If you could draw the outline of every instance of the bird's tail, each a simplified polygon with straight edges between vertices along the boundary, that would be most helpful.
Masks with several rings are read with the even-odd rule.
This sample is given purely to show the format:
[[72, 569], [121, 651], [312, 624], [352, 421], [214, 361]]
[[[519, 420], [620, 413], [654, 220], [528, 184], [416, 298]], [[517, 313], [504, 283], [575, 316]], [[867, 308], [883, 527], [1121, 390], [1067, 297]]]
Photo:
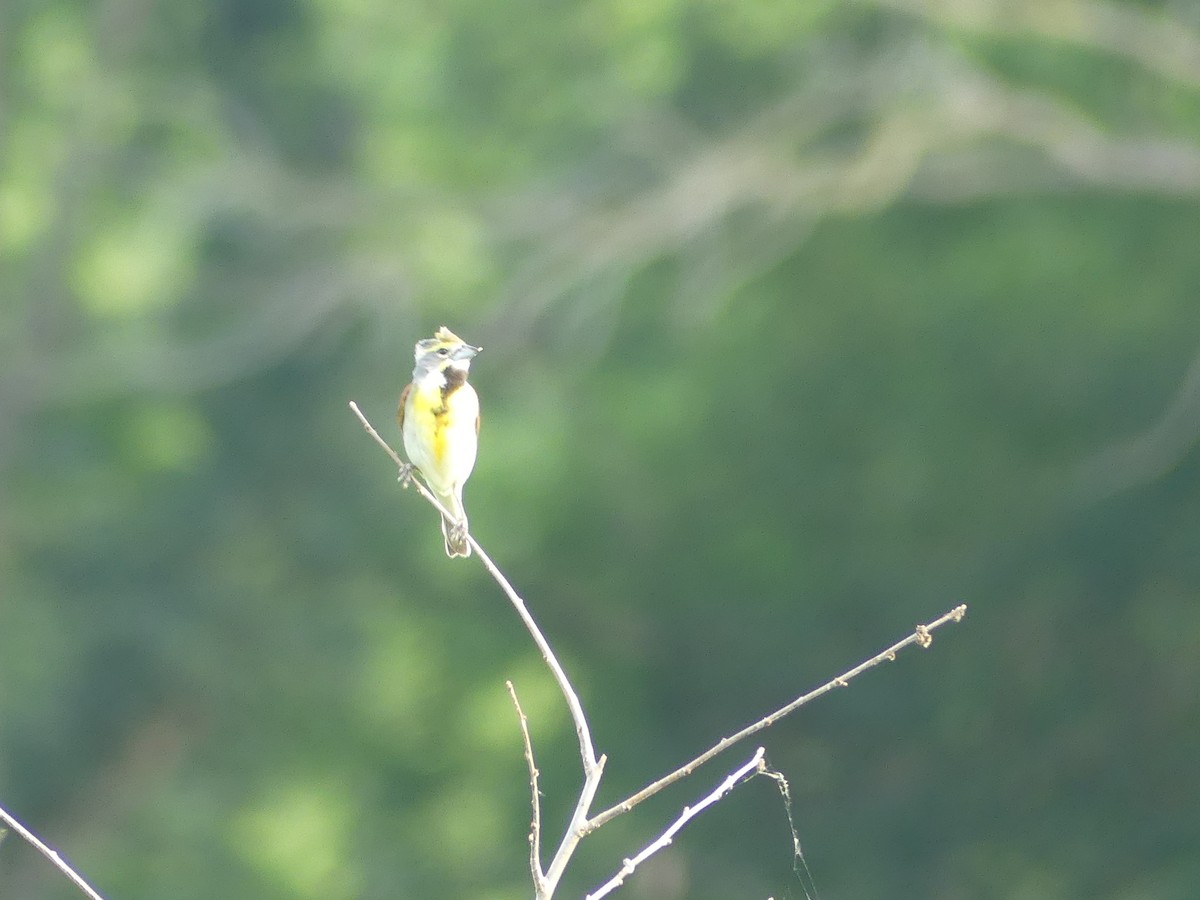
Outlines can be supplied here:
[[439, 500], [446, 509], [454, 515], [455, 519], [442, 518], [441, 525], [444, 539], [445, 551], [448, 557], [468, 557], [472, 554], [470, 544], [467, 539], [468, 525], [464, 506], [458, 493], [446, 495], [437, 495]]

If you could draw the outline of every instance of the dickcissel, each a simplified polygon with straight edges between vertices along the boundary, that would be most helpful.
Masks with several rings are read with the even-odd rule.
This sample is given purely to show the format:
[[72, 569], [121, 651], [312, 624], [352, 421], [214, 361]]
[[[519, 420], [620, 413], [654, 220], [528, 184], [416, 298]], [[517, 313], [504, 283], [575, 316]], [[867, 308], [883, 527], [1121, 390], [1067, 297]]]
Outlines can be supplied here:
[[397, 416], [402, 432], [404, 447], [409, 460], [419, 471], [425, 482], [452, 518], [441, 517], [446, 554], [451, 557], [467, 557], [472, 552], [467, 537], [467, 519], [462, 497], [464, 485], [473, 470], [477, 454], [479, 423], [479, 401], [476, 393], [467, 380], [470, 362], [483, 348], [469, 345], [443, 325], [433, 337], [418, 341], [414, 351], [415, 363], [412, 379], [401, 394]]

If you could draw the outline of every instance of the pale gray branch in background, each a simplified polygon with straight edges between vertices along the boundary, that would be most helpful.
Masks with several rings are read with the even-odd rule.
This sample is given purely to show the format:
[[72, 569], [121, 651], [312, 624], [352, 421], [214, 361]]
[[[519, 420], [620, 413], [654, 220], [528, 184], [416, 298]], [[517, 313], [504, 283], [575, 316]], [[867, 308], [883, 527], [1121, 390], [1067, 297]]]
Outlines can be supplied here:
[[1174, 396], [1156, 421], [1144, 431], [1097, 452], [1080, 466], [1075, 479], [1079, 496], [1085, 502], [1100, 500], [1124, 490], [1152, 481], [1170, 471], [1200, 442], [1200, 353], [1196, 353]]
[[1102, 2], [1098, 0], [1007, 0], [1002, 4], [989, 0], [956, 0], [937, 2], [933, 0], [860, 0], [873, 5], [903, 12], [946, 28], [967, 30], [986, 34], [1021, 37], [1034, 36], [1121, 56], [1162, 77], [1192, 85], [1200, 85], [1200, 36], [1184, 22], [1161, 14], [1157, 9], [1152, 13], [1129, 4]]
[[[655, 259], [702, 249], [714, 268], [704, 281], [714, 298], [678, 306], [694, 317], [697, 305], [713, 314], [729, 301], [730, 290], [797, 248], [816, 224], [830, 217], [876, 211], [909, 197], [929, 202], [958, 203], [1013, 193], [1060, 192], [1095, 187], [1173, 196], [1200, 196], [1200, 144], [1162, 130], [1119, 131], [1087, 115], [1071, 100], [1044, 89], [1016, 87], [932, 32], [896, 41], [888, 50], [867, 61], [837, 50], [818, 55], [807, 83], [722, 134], [707, 135], [674, 129], [653, 181], [586, 193], [571, 184], [557, 192], [533, 190], [513, 200], [493, 227], [532, 248], [502, 293], [487, 330], [497, 334], [520, 333], [613, 272], [634, 273]], [[1148, 65], [1156, 61], [1149, 42], [1163, 31], [1178, 31], [1170, 41], [1171, 72], [1200, 84], [1200, 65], [1186, 62], [1193, 50], [1200, 54], [1200, 37], [1182, 25], [1157, 24], [1149, 15], [1097, 5], [1049, 3], [1016, 5], [1051, 36], [1077, 7], [1131, 23], [1132, 31], [1122, 42], [1140, 47], [1138, 60]], [[1095, 32], [1061, 26], [1085, 46], [1116, 53], [1102, 35], [1114, 33], [1107, 24]], [[828, 135], [851, 126], [864, 131], [861, 141], [829, 151]], [[962, 6], [878, 0], [883, 5], [922, 13]], [[643, 133], [648, 125], [639, 117], [629, 127]], [[737, 230], [723, 227], [737, 216]], [[744, 247], [735, 235], [752, 236]], [[684, 284], [694, 300], [696, 285]]]
[[[344, 177], [305, 177], [277, 153], [268, 128], [243, 106], [232, 110], [239, 126], [214, 158], [152, 182], [137, 207], [140, 217], [176, 221], [195, 242], [225, 216], [284, 222], [290, 235], [327, 234], [336, 237], [299, 274], [294, 267], [238, 273], [207, 266], [196, 289], [241, 298], [239, 307], [198, 336], [163, 320], [152, 340], [141, 329], [65, 341], [62, 328], [39, 328], [4, 350], [0, 378], [21, 405], [35, 407], [113, 398], [150, 389], [185, 393], [243, 378], [301, 347], [323, 328], [342, 328], [347, 308], [387, 327], [407, 310], [415, 276], [403, 259], [410, 232], [433, 211], [463, 207], [492, 244], [515, 248], [511, 277], [494, 288], [488, 328], [500, 346], [520, 344], [536, 322], [551, 314], [566, 339], [584, 335], [591, 343], [580, 364], [601, 351], [624, 291], [612, 288], [663, 256], [702, 257], [711, 267], [698, 279], [681, 278], [680, 321], [712, 319], [737, 287], [801, 246], [813, 228], [826, 218], [878, 209], [910, 197], [930, 202], [961, 203], [1017, 192], [1056, 192], [1100, 188], [1179, 196], [1200, 195], [1200, 143], [1152, 121], [1110, 123], [1047, 86], [1019, 87], [961, 50], [960, 33], [1036, 43], [1051, 41], [1130, 63], [1167, 85], [1200, 86], [1200, 29], [1177, 14], [1094, 0], [859, 0], [894, 20], [881, 45], [864, 56], [835, 37], [806, 45], [797, 74], [773, 102], [732, 115], [718, 127], [702, 127], [668, 103], [632, 109], [614, 125], [612, 140], [554, 182], [521, 181], [506, 194], [463, 197], [430, 188], [416, 198]], [[67, 277], [85, 199], [111, 180], [119, 161], [93, 152], [111, 106], [125, 94], [110, 91], [63, 123], [65, 152], [32, 283], [40, 318], [75, 314]], [[167, 103], [156, 89], [137, 95], [153, 121], [185, 122], [199, 134], [220, 127], [213, 110], [225, 107], [219, 86], [196, 79], [180, 82]], [[830, 146], [830, 135], [852, 132], [863, 137]], [[597, 159], [611, 159], [608, 176], [595, 174]], [[589, 310], [581, 327], [576, 305]]]

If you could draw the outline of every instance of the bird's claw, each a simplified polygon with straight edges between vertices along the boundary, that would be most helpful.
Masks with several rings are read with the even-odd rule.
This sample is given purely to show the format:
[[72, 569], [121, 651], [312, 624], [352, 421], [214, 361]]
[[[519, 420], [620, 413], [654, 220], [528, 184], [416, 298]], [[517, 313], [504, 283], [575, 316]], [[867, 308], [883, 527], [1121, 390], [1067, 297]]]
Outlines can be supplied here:
[[413, 465], [405, 463], [399, 468], [398, 481], [402, 488], [408, 489], [413, 480]]

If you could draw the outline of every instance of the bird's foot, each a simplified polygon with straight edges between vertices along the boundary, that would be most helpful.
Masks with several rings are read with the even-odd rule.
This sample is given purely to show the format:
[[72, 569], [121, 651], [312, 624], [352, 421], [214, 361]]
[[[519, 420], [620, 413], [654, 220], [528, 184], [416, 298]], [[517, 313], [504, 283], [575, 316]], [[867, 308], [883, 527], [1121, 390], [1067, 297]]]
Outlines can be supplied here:
[[413, 465], [409, 463], [405, 463], [399, 468], [398, 481], [402, 488], [408, 489], [413, 480]]

